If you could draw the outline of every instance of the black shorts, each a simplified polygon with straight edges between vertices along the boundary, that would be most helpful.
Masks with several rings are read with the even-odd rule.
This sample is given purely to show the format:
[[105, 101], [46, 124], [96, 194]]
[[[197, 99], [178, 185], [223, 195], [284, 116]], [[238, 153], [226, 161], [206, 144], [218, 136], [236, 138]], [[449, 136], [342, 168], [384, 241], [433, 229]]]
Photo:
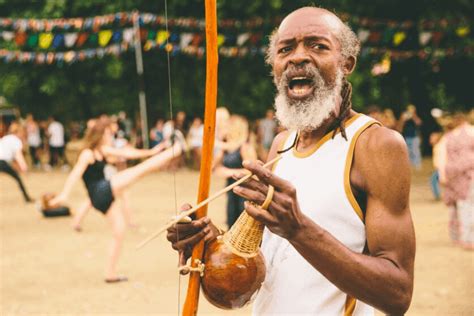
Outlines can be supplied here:
[[93, 206], [102, 213], [106, 214], [112, 203], [113, 203], [114, 199], [111, 186], [110, 181], [104, 179], [90, 184], [88, 188], [89, 197]]

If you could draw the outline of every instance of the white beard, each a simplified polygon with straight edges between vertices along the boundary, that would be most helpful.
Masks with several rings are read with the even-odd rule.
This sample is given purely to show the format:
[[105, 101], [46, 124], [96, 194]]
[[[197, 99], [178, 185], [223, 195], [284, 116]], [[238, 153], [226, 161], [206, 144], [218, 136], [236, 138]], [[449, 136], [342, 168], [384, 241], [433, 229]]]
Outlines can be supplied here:
[[338, 69], [335, 81], [333, 85], [329, 86], [325, 83], [318, 70], [313, 67], [312, 71], [315, 76], [315, 88], [313, 96], [303, 101], [297, 101], [289, 100], [286, 93], [287, 85], [285, 78], [285, 72], [277, 85], [278, 93], [275, 100], [276, 117], [282, 126], [289, 130], [314, 130], [321, 126], [323, 122], [329, 118], [334, 113], [338, 98], [340, 94], [342, 85], [343, 73], [341, 69]]

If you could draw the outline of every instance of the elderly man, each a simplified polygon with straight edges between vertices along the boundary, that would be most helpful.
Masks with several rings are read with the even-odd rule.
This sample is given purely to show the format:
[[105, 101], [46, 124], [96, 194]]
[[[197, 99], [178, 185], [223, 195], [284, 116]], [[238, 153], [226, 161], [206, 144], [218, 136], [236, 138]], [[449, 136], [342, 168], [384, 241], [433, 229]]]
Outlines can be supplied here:
[[[403, 139], [399, 134], [381, 126], [374, 120], [351, 110], [351, 84], [345, 79], [354, 69], [359, 48], [359, 43], [354, 33], [332, 13], [320, 8], [306, 7], [295, 11], [286, 17], [271, 38], [267, 61], [272, 65], [274, 78], [278, 93], [275, 100], [276, 116], [287, 131], [280, 133], [274, 140], [268, 160], [281, 153], [282, 157], [272, 172], [257, 162], [244, 162], [244, 167], [257, 175], [260, 181], [252, 180], [233, 190], [247, 200], [245, 208], [250, 215], [266, 225], [262, 246], [267, 268], [266, 277], [254, 304], [254, 315], [285, 314], [335, 315], [346, 314], [366, 315], [374, 313], [373, 307], [389, 314], [402, 314], [407, 311], [412, 297], [415, 248], [414, 231], [408, 203], [410, 178], [407, 150]], [[209, 240], [216, 237], [218, 231], [207, 217], [169, 230], [168, 237], [174, 247], [188, 256], [186, 249], [202, 238]], [[265, 200], [270, 185], [276, 189], [267, 212], [258, 206]], [[176, 230], [184, 239], [177, 241]]]

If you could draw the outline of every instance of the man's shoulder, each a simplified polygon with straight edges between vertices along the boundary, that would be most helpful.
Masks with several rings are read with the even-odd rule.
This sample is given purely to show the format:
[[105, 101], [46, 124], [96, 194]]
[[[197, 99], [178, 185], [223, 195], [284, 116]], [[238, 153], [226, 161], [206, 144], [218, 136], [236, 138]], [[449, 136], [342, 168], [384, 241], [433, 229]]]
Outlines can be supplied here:
[[378, 153], [404, 151], [406, 150], [406, 144], [403, 137], [400, 133], [396, 131], [383, 126], [377, 125], [373, 125], [361, 134], [356, 144], [356, 150], [363, 149], [364, 152], [371, 153]]

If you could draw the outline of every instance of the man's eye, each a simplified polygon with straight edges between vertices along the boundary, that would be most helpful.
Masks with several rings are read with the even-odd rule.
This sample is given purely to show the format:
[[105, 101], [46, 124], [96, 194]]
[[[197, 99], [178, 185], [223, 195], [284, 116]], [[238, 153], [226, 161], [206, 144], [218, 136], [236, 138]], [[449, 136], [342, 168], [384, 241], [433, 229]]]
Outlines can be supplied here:
[[314, 42], [310, 44], [311, 49], [312, 48], [319, 49], [327, 49], [328, 47], [326, 45], [319, 43]]
[[292, 48], [291, 46], [285, 46], [287, 47], [280, 48], [278, 51], [278, 53], [284, 53], [282, 54], [290, 52]]

